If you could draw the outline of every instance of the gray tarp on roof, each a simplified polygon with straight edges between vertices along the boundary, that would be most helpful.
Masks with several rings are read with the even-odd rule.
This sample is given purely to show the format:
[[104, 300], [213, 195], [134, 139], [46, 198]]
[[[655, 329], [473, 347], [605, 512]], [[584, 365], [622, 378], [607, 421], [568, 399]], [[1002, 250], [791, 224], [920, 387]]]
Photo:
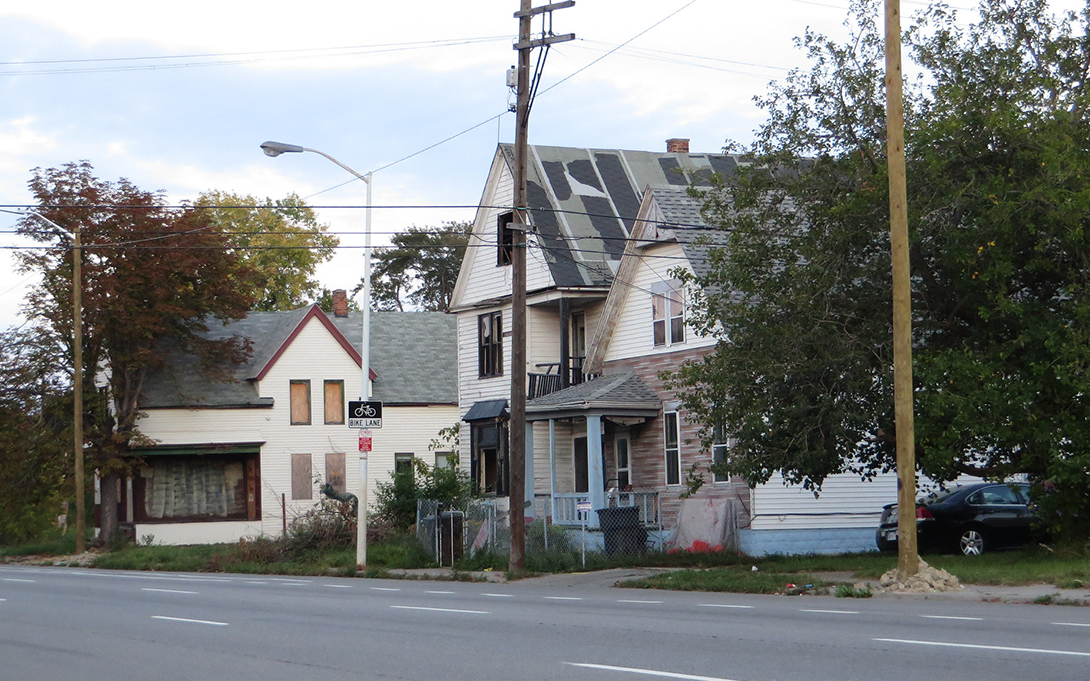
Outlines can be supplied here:
[[[371, 312], [371, 368], [378, 375], [373, 385], [373, 398], [389, 404], [457, 404], [456, 343], [455, 317], [441, 313], [418, 312]], [[238, 334], [252, 339], [253, 354], [250, 361], [233, 369], [234, 379], [226, 382], [212, 380], [200, 371], [199, 363], [195, 356], [171, 353], [163, 366], [147, 378], [140, 404], [141, 408], [272, 406], [271, 398], [259, 398], [252, 380], [273, 357], [311, 308], [306, 307], [284, 312], [255, 312], [226, 326], [218, 325], [207, 335], [218, 338]], [[358, 352], [361, 348], [362, 313], [356, 312], [345, 318], [328, 317]]]
[[[531, 218], [557, 286], [590, 286], [609, 285], [614, 271], [606, 263], [617, 261], [632, 230], [642, 194], [646, 187], [676, 187], [683, 190], [691, 184], [707, 185], [707, 177], [714, 172], [729, 174], [740, 163], [735, 157], [722, 155], [572, 148], [533, 145], [531, 149], [527, 180]], [[504, 144], [499, 148], [513, 168], [514, 145]]]

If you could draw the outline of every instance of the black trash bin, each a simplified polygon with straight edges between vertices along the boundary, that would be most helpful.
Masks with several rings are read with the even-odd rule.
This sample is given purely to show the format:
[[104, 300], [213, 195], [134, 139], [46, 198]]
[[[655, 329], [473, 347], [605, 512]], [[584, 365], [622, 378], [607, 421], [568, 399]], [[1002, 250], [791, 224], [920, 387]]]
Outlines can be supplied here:
[[638, 507], [618, 507], [598, 509], [599, 525], [604, 537], [605, 550], [608, 555], [643, 553], [646, 549], [647, 532], [640, 522]]
[[437, 545], [438, 551], [438, 563], [442, 566], [451, 566], [462, 557], [464, 546], [464, 514], [460, 511], [444, 511], [438, 514], [438, 525], [437, 529], [438, 539]]

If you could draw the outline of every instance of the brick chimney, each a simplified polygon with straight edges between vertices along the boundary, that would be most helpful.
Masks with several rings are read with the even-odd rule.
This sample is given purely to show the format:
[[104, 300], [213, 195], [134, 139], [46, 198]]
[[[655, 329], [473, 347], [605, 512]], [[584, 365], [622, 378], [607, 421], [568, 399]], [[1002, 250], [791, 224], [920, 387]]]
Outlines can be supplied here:
[[666, 140], [667, 150], [668, 153], [689, 153], [689, 144], [690, 140], [686, 138], [673, 138]]
[[333, 298], [333, 313], [335, 317], [348, 317], [348, 303], [346, 289], [337, 289], [332, 292]]

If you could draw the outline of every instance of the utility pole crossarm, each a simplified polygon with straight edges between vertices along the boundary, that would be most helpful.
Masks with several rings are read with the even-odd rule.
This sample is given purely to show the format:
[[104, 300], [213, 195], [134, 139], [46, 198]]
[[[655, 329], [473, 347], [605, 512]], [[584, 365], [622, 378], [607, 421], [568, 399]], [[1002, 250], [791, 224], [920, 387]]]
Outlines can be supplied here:
[[575, 5], [575, 0], [567, 0], [526, 10], [515, 12], [513, 16], [520, 19], [524, 17], [530, 17], [555, 10], [569, 8]]
[[558, 43], [567, 42], [575, 39], [575, 33], [571, 33], [562, 35], [552, 36], [516, 43], [512, 48], [516, 50], [530, 49]]

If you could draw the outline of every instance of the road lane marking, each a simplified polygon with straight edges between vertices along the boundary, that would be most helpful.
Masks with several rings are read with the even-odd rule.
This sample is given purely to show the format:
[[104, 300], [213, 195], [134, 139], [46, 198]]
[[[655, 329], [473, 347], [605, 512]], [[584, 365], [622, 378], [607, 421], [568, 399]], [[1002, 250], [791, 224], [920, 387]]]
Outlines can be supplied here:
[[460, 613], [473, 614], [489, 614], [489, 611], [439, 608], [418, 606], [402, 606], [394, 605], [390, 608], [397, 609], [418, 610], [440, 612]]
[[83, 576], [100, 577], [109, 577], [127, 579], [137, 579], [157, 581], [205, 582], [211, 582], [228, 583], [241, 581], [236, 579], [208, 577], [191, 577], [160, 575], [146, 575], [117, 573], [119, 574], [84, 572], [74, 571], [66, 574]]
[[859, 611], [830, 610], [824, 609], [800, 609], [801, 612], [821, 613], [830, 614], [859, 614]]
[[609, 671], [624, 672], [635, 674], [654, 676], [666, 678], [681, 679], [689, 681], [733, 681], [722, 677], [714, 677], [694, 675], [662, 671], [638, 668], [633, 668], [585, 663], [564, 662], [568, 665], [585, 668]]
[[157, 592], [164, 593], [187, 594], [199, 594], [195, 591], [181, 590], [163, 589], [151, 588], [141, 588], [142, 591]]
[[32, 583], [36, 583], [36, 580], [25, 579], [13, 578], [3, 578], [3, 581], [11, 582]]
[[456, 592], [452, 591], [432, 590], [428, 590], [424, 592], [426, 593], [433, 594], [453, 594]]
[[287, 583], [292, 585], [299, 584], [309, 584], [311, 580], [305, 580], [286, 578], [271, 578], [267, 581], [279, 582], [282, 583]]
[[983, 618], [977, 617], [950, 616], [938, 615], [921, 615], [922, 618], [965, 621], [983, 621]]
[[258, 584], [263, 585], [268, 583], [267, 581], [255, 580], [246, 580], [245, 583], [248, 584]]
[[228, 623], [222, 622], [210, 621], [194, 619], [170, 617], [166, 616], [152, 616], [152, 619], [157, 619], [161, 620], [203, 624], [219, 626], [228, 626]]
[[1063, 626], [1088, 627], [1090, 627], [1090, 623], [1081, 623], [1059, 622], [1053, 622], [1052, 625]]
[[1086, 657], [1090, 657], [1090, 652], [1065, 651], [1059, 650], [1013, 647], [975, 644], [954, 643], [944, 642], [898, 639], [874, 638], [873, 641], [921, 645], [998, 651], [1015, 652], [1022, 652]]
[[515, 596], [511, 594], [489, 593], [483, 593], [480, 595], [488, 597], [505, 598], [512, 598]]
[[373, 590], [381, 591], [394, 592], [401, 591], [401, 589], [399, 588], [374, 587], [369, 587]]
[[698, 605], [698, 607], [728, 608], [737, 609], [752, 609], [756, 606], [744, 605], [722, 604], [711, 604], [703, 603]]
[[545, 596], [544, 599], [551, 600], [574, 601], [579, 601], [584, 600], [580, 597], [571, 597], [549, 596]]
[[324, 584], [321, 586], [328, 588], [336, 588], [349, 589], [353, 587], [350, 585], [328, 584]]
[[615, 602], [621, 603], [640, 604], [662, 604], [664, 601], [656, 600], [646, 600], [624, 599], [619, 599]]

